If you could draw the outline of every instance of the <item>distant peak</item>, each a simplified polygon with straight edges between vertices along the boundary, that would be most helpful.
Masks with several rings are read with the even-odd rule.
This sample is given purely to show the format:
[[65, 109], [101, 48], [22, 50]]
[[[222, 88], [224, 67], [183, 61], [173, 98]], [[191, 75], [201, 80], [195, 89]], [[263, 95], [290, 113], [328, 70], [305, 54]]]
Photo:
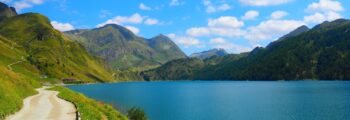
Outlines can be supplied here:
[[16, 16], [17, 14], [17, 13], [15, 9], [16, 8], [11, 7], [10, 8], [7, 4], [0, 2], [0, 20], [4, 18]]
[[115, 24], [107, 24], [103, 26], [100, 28], [113, 27], [122, 27], [122, 26]]
[[350, 20], [345, 19], [343, 18], [339, 18], [341, 19], [337, 19], [333, 21], [331, 22], [333, 23], [339, 23], [350, 22]]
[[160, 34], [152, 38], [163, 39], [168, 39], [170, 38], [162, 34]]
[[305, 25], [303, 25], [299, 27], [298, 26], [297, 30], [300, 29], [304, 29], [309, 30], [309, 27]]
[[163, 34], [159, 34], [158, 37], [164, 37], [169, 38], [167, 36]]
[[225, 51], [226, 53], [226, 50], [222, 48], [215, 48], [211, 50], [214, 51]]
[[310, 30], [306, 25], [303, 25], [299, 27], [287, 34], [280, 38], [279, 40], [285, 39], [285, 38], [297, 36], [301, 34]]
[[333, 21], [329, 22], [331, 21], [325, 21], [322, 23], [314, 27], [314, 29], [325, 28], [331, 28], [344, 24], [350, 23], [350, 20], [341, 18], [342, 19], [337, 19]]
[[0, 2], [0, 9], [8, 8], [8, 5], [4, 3]]
[[223, 56], [228, 55], [228, 54], [225, 49], [219, 48], [216, 48], [212, 49], [205, 51], [197, 53], [194, 53], [189, 56], [192, 57], [201, 59], [205, 59], [215, 56]]

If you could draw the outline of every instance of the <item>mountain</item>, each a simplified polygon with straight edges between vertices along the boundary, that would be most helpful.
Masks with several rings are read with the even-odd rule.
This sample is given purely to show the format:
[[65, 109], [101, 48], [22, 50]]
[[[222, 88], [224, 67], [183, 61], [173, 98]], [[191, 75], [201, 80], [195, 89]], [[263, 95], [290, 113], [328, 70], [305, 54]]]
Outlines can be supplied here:
[[16, 10], [14, 9], [16, 8], [10, 7], [9, 6], [5, 4], [0, 2], [0, 21], [4, 19], [10, 17], [18, 15], [17, 14]]
[[220, 63], [224, 63], [232, 61], [237, 60], [247, 55], [247, 53], [243, 53], [241, 54], [231, 54], [224, 56], [215, 56], [205, 59], [205, 60], [197, 58], [187, 58], [179, 59], [168, 62], [160, 67], [142, 72], [141, 71], [141, 76], [143, 76], [144, 80], [150, 81], [153, 80], [193, 80], [198, 78], [198, 76], [197, 75], [201, 73], [203, 69], [204, 70], [210, 68], [210, 67]]
[[291, 32], [283, 36], [277, 40], [271, 43], [270, 43], [268, 47], [272, 47], [273, 46], [281, 41], [282, 41], [290, 37], [292, 37], [297, 36], [310, 30], [307, 26], [303, 25], [304, 26], [301, 26], [297, 28]]
[[285, 39], [291, 37], [297, 36], [310, 30], [307, 26], [303, 25], [304, 26], [301, 26], [289, 33], [280, 38], [280, 40]]
[[153, 66], [157, 66], [162, 64], [168, 61], [181, 58], [185, 58], [186, 56], [179, 48], [174, 42], [164, 35], [160, 35], [149, 39], [142, 38], [137, 36], [129, 30], [119, 25], [114, 24], [110, 24], [102, 27], [89, 30], [77, 30], [69, 31], [65, 33], [67, 37], [79, 42], [92, 54], [101, 58], [109, 64], [112, 68], [117, 69], [126, 69], [135, 67], [138, 68]]
[[[265, 48], [256, 48], [245, 56], [238, 59], [215, 62], [213, 65], [206, 65], [200, 69], [194, 72], [190, 75], [192, 80], [300, 80], [304, 79], [327, 80], [350, 80], [350, 65], [348, 61], [350, 60], [350, 20], [339, 19], [331, 22], [325, 22], [309, 30], [305, 27], [301, 27], [301, 31], [297, 29], [298, 32], [290, 32], [293, 34], [285, 35], [288, 37], [283, 37], [277, 41], [272, 43]], [[164, 66], [145, 72], [143, 75], [151, 80], [161, 80], [161, 78], [167, 78], [171, 80], [178, 80], [177, 78], [167, 77], [166, 76], [158, 77], [157, 76], [165, 75], [160, 71], [170, 69]], [[155, 73], [150, 75], [146, 73]], [[160, 72], [160, 73], [153, 72], [155, 71]]]
[[36, 94], [35, 89], [40, 87], [44, 84], [53, 83], [51, 84], [62, 83], [62, 79], [68, 79], [83, 83], [92, 82], [108, 82], [115, 81], [113, 75], [112, 71], [105, 67], [106, 65], [102, 61], [95, 57], [90, 55], [82, 45], [65, 37], [61, 32], [53, 28], [48, 18], [40, 14], [34, 13], [27, 13], [18, 15], [14, 8], [10, 7], [0, 2], [0, 77], [0, 119], [4, 119], [7, 115], [12, 114], [19, 110], [22, 106], [24, 98]]
[[111, 74], [108, 70], [104, 68], [102, 62], [90, 55], [86, 51], [83, 46], [67, 38], [60, 32], [54, 29], [51, 25], [48, 18], [39, 14], [33, 13], [27, 13], [8, 18], [4, 20], [0, 23], [0, 35], [11, 41], [14, 47], [18, 47], [27, 54], [23, 57], [40, 71], [40, 74], [51, 77], [58, 78], [75, 78], [84, 81], [99, 81], [99, 82], [112, 80]]
[[223, 49], [210, 49], [212, 50], [205, 51], [198, 53], [194, 53], [190, 55], [190, 57], [195, 58], [204, 59], [202, 60], [215, 56], [219, 56], [217, 57], [228, 55], [228, 53]]

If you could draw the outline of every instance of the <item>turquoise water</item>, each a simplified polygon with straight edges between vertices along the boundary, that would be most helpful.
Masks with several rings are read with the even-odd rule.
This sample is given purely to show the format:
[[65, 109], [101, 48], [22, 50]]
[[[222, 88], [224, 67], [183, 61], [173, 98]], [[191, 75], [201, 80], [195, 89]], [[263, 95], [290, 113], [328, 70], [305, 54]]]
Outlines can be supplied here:
[[140, 107], [144, 109], [150, 120], [350, 120], [350, 82], [334, 81], [308, 81], [286, 82], [227, 82], [149, 82], [127, 83], [103, 84], [68, 86], [72, 89], [81, 92], [90, 97], [112, 104], [117, 108], [123, 112], [134, 106]]

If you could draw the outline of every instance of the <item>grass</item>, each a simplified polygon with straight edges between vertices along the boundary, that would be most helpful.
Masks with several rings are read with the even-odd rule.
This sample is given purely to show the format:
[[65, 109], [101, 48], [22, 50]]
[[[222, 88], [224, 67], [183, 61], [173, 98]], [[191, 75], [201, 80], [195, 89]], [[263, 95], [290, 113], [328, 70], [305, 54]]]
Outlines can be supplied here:
[[27, 61], [17, 65], [13, 65], [13, 70], [11, 70], [6, 66], [12, 63], [21, 59], [21, 56], [25, 54], [25, 53], [15, 48], [10, 50], [11, 46], [8, 40], [0, 36], [0, 40], [1, 44], [0, 45], [0, 82], [0, 119], [4, 119], [7, 116], [19, 110], [22, 106], [22, 101], [25, 97], [30, 96], [36, 94], [35, 88], [40, 87], [38, 71], [31, 65]]
[[[29, 96], [36, 94], [35, 88], [41, 87], [43, 83], [57, 83], [63, 78], [75, 78], [87, 82], [106, 82], [113, 81], [112, 73], [103, 67], [104, 66], [99, 60], [88, 54], [84, 48], [79, 44], [66, 38], [58, 31], [52, 28], [48, 19], [40, 14], [28, 13], [9, 18], [0, 22], [0, 120], [13, 113], [20, 110], [23, 104], [23, 99]], [[71, 98], [83, 99], [77, 102], [79, 106], [81, 106], [83, 118], [99, 118], [103, 119], [122, 118], [112, 107], [97, 104], [97, 102], [82, 96], [82, 94]], [[48, 75], [49, 78], [45, 79], [40, 78], [43, 75]], [[11, 66], [12, 70], [7, 66], [14, 63], [17, 63]], [[64, 92], [63, 96], [71, 92]], [[83, 104], [90, 104], [88, 105], [81, 105]]]
[[4, 118], [8, 115], [13, 113], [19, 110], [22, 106], [22, 101], [25, 97], [36, 94], [36, 92], [33, 88], [40, 86], [38, 83], [33, 80], [31, 80], [24, 76], [20, 74], [10, 71], [2, 66], [0, 66], [0, 83], [1, 81], [0, 88], [0, 119]]
[[75, 104], [76, 105], [81, 116], [82, 120], [127, 120], [127, 117], [123, 115], [116, 110], [110, 105], [108, 105], [86, 97], [82, 94], [75, 92], [67, 88], [59, 86], [56, 86], [56, 87], [49, 89], [52, 90], [58, 91], [60, 92], [58, 96], [61, 98], [71, 102]]
[[49, 77], [61, 79], [64, 78], [74, 78], [86, 82], [109, 82], [113, 81], [112, 73], [107, 69], [105, 68], [103, 63], [96, 58], [92, 56], [87, 52], [83, 46], [74, 41], [72, 41], [67, 38], [60, 32], [54, 29], [51, 25], [48, 18], [42, 15], [34, 13], [27, 13], [12, 17], [0, 22], [0, 33], [4, 38], [9, 39], [11, 44], [16, 43], [20, 50], [25, 51], [25, 58], [33, 65], [39, 70], [41, 75], [48, 75]]

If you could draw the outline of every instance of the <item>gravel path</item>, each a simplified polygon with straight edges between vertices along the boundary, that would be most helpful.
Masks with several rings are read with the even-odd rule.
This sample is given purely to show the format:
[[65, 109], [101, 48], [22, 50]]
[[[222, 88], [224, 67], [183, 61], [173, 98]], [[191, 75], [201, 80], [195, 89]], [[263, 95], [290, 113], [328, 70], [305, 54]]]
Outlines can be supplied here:
[[40, 93], [39, 94], [32, 96], [29, 97], [24, 100], [24, 104], [22, 109], [18, 112], [13, 115], [9, 116], [6, 120], [75, 120], [76, 116], [76, 111], [75, 106], [71, 103], [57, 97], [58, 93], [57, 91], [53, 91], [45, 90], [45, 88], [41, 88], [36, 90]]

